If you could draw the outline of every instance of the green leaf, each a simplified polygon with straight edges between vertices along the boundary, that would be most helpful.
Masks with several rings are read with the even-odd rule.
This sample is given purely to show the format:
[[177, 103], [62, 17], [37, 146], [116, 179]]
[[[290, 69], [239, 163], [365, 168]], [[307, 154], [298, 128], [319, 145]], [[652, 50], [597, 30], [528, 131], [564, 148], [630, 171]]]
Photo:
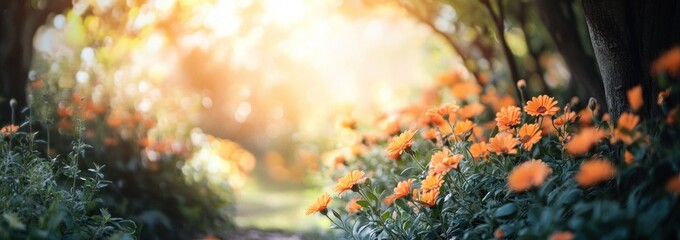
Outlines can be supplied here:
[[363, 207], [366, 208], [364, 207], [369, 207], [370, 205], [370, 203], [368, 201], [364, 200], [358, 200], [357, 203], [358, 204]]
[[495, 217], [501, 218], [509, 216], [513, 214], [517, 211], [517, 207], [516, 204], [512, 203], [508, 203], [497, 209], [494, 214]]

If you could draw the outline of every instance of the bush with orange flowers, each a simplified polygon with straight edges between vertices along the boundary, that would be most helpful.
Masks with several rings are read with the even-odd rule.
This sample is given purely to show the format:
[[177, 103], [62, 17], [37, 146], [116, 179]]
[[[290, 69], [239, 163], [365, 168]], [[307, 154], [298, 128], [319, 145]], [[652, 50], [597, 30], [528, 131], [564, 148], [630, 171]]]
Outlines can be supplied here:
[[[454, 81], [441, 77], [437, 86], [454, 91], [449, 96], [444, 89], [437, 98], [452, 101], [446, 104], [426, 102], [415, 103], [395, 118], [402, 119], [395, 134], [393, 125], [390, 134], [399, 135], [391, 140], [386, 138], [373, 142], [364, 153], [348, 160], [345, 168], [336, 171], [335, 177], [349, 174], [336, 182], [344, 194], [336, 197], [337, 202], [350, 204], [349, 212], [342, 206], [330, 206], [328, 217], [339, 231], [334, 233], [353, 239], [487, 239], [493, 238], [526, 239], [560, 239], [629, 238], [658, 239], [673, 238], [680, 234], [679, 159], [680, 142], [669, 140], [680, 137], [678, 122], [666, 120], [677, 118], [671, 90], [664, 91], [660, 118], [645, 119], [634, 112], [626, 112], [616, 121], [610, 121], [597, 102], [572, 100], [567, 104], [548, 95], [535, 96], [525, 103], [496, 106], [502, 98], [492, 86], [476, 86], [483, 91], [481, 102], [456, 87], [477, 84], [458, 75]], [[651, 103], [641, 102], [639, 86], [628, 91], [632, 110], [639, 110]], [[367, 123], [367, 128], [354, 129], [358, 135], [374, 132]], [[362, 175], [352, 178], [360, 170]]]

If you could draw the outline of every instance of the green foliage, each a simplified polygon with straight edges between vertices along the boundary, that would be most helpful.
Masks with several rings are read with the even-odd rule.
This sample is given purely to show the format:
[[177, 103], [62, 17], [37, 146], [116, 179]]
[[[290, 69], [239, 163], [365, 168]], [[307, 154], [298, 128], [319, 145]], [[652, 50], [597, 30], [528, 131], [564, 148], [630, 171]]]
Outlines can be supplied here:
[[[36, 138], [37, 133], [20, 131], [6, 133], [3, 129], [3, 136], [0, 140], [0, 215], [0, 239], [133, 239], [137, 226], [133, 221], [112, 216], [106, 208], [100, 208], [103, 202], [98, 193], [112, 182], [104, 180], [103, 167], [88, 160], [89, 167], [85, 172], [78, 169], [79, 162], [85, 162], [90, 157], [84, 153], [90, 146], [80, 141], [73, 141], [72, 151], [66, 156], [47, 157], [37, 149], [43, 149], [46, 142]], [[27, 122], [21, 128], [32, 128], [31, 123]]]

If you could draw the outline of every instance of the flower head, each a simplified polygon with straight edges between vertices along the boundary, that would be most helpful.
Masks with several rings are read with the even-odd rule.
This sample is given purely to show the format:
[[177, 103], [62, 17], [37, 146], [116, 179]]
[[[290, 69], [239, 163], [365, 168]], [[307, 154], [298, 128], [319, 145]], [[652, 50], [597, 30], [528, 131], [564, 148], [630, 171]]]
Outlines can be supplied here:
[[676, 76], [680, 71], [680, 47], [676, 46], [666, 52], [658, 58], [652, 63], [652, 69], [654, 74], [658, 74], [660, 72], [665, 72], [671, 76]]
[[353, 188], [363, 180], [365, 174], [363, 171], [357, 170], [353, 170], [353, 171], [349, 173], [345, 176], [339, 179], [334, 188], [337, 193], [338, 191], [338, 195], [342, 194], [344, 191], [349, 190], [353, 190]]
[[308, 207], [306, 211], [306, 215], [310, 215], [317, 212], [321, 213], [325, 215], [327, 212], [327, 208], [330, 203], [332, 200], [329, 194], [325, 193], [317, 199], [315, 203]]
[[517, 153], [517, 149], [515, 149], [516, 145], [520, 142], [509, 133], [501, 132], [494, 137], [489, 140], [488, 150], [497, 154], [513, 154]]
[[537, 124], [525, 124], [520, 128], [519, 133], [519, 141], [523, 144], [523, 148], [526, 150], [531, 150], [534, 144], [536, 144], [541, 138], [541, 134], [542, 132]]
[[534, 187], [542, 185], [548, 175], [552, 174], [552, 169], [546, 164], [540, 160], [533, 159], [520, 164], [513, 169], [508, 176], [508, 186], [511, 191], [516, 192], [522, 192]]
[[0, 130], [0, 134], [1, 134], [6, 137], [11, 135], [15, 133], [19, 130], [19, 126], [15, 125], [7, 125], [3, 127]]
[[458, 121], [454, 129], [454, 134], [461, 137], [467, 135], [471, 131], [474, 126], [474, 123], [471, 121], [467, 119], [466, 120]]
[[680, 195], [680, 174], [676, 175], [670, 179], [668, 181], [666, 185], [666, 190], [671, 193], [675, 195]]
[[635, 157], [630, 151], [626, 150], [625, 149], [624, 156], [624, 160], [628, 165], [629, 163], [629, 165], [634, 163], [635, 159]]
[[573, 136], [569, 142], [565, 145], [565, 149], [569, 154], [574, 155], [582, 155], [586, 153], [590, 150], [593, 145], [606, 136], [606, 134], [603, 130], [591, 127], [589, 127], [581, 130], [577, 135]]
[[572, 232], [568, 231], [564, 231], [560, 232], [554, 232], [554, 233], [550, 235], [549, 240], [570, 240], [574, 239], [574, 235]]
[[470, 153], [472, 154], [473, 160], [477, 160], [480, 158], [485, 159], [489, 152], [488, 149], [488, 145], [487, 143], [482, 141], [482, 142], [472, 144], [469, 149]]
[[355, 198], [354, 198], [348, 202], [346, 208], [349, 213], [355, 213], [361, 210], [362, 208], [363, 207], [356, 202], [360, 199], [357, 197]]
[[590, 187], [604, 181], [609, 180], [615, 177], [616, 173], [616, 169], [614, 165], [609, 161], [605, 159], [592, 159], [584, 162], [580, 167], [579, 171], [575, 177], [576, 181], [580, 186], [585, 187]]
[[561, 127], [565, 125], [566, 124], [572, 123], [575, 121], [576, 113], [572, 111], [568, 112], [567, 112], [561, 115], [557, 118], [553, 122], [556, 127]]
[[443, 183], [443, 176], [438, 174], [434, 175], [428, 175], [421, 183], [421, 190], [426, 191], [439, 190]]
[[628, 102], [631, 107], [632, 110], [633, 108], [633, 111], [637, 111], [643, 104], [642, 90], [642, 86], [641, 85], [637, 85], [627, 91], [627, 96]]
[[495, 120], [498, 127], [499, 131], [503, 131], [507, 130], [516, 126], [520, 123], [521, 113], [521, 108], [514, 106], [508, 106], [507, 107], [503, 107], [500, 111], [496, 113], [496, 117]]
[[398, 183], [394, 190], [393, 194], [392, 194], [385, 199], [385, 203], [389, 205], [391, 205], [396, 199], [408, 196], [411, 192], [411, 188], [414, 181], [414, 179], [407, 179], [409, 180], [402, 181]]
[[422, 204], [427, 206], [430, 207], [434, 206], [436, 203], [437, 198], [440, 192], [439, 190], [426, 191], [420, 190], [414, 190], [413, 193], [413, 199], [414, 199], [421, 202]]
[[524, 109], [529, 115], [534, 116], [542, 116], [547, 117], [555, 115], [560, 109], [556, 106], [558, 102], [554, 100], [554, 98], [546, 95], [542, 95], [537, 97], [533, 97], [532, 100], [528, 101]]
[[403, 152], [411, 147], [413, 139], [416, 133], [416, 130], [409, 130], [404, 132], [398, 136], [393, 138], [391, 143], [387, 147], [386, 149], [388, 157], [394, 160], [398, 160]]
[[433, 166], [431, 164], [430, 174], [429, 172], [430, 175], [437, 174], [445, 175], [446, 174], [452, 169], [458, 169], [458, 165], [463, 158], [463, 155], [459, 154], [457, 154], [452, 156], [448, 156], [444, 158], [437, 164]]

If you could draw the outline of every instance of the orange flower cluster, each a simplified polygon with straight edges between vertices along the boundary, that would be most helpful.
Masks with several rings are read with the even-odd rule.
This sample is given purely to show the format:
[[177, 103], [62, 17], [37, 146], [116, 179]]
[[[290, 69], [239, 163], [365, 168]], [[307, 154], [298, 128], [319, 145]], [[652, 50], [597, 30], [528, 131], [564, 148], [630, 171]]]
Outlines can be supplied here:
[[420, 201], [424, 205], [430, 207], [435, 205], [438, 197], [440, 193], [440, 189], [444, 181], [442, 175], [437, 174], [435, 175], [430, 175], [425, 178], [421, 183], [421, 188], [413, 190], [412, 196], [414, 200]]
[[1, 134], [5, 137], [7, 137], [14, 134], [19, 130], [19, 126], [15, 125], [7, 125], [3, 127], [0, 130], [0, 134]]

